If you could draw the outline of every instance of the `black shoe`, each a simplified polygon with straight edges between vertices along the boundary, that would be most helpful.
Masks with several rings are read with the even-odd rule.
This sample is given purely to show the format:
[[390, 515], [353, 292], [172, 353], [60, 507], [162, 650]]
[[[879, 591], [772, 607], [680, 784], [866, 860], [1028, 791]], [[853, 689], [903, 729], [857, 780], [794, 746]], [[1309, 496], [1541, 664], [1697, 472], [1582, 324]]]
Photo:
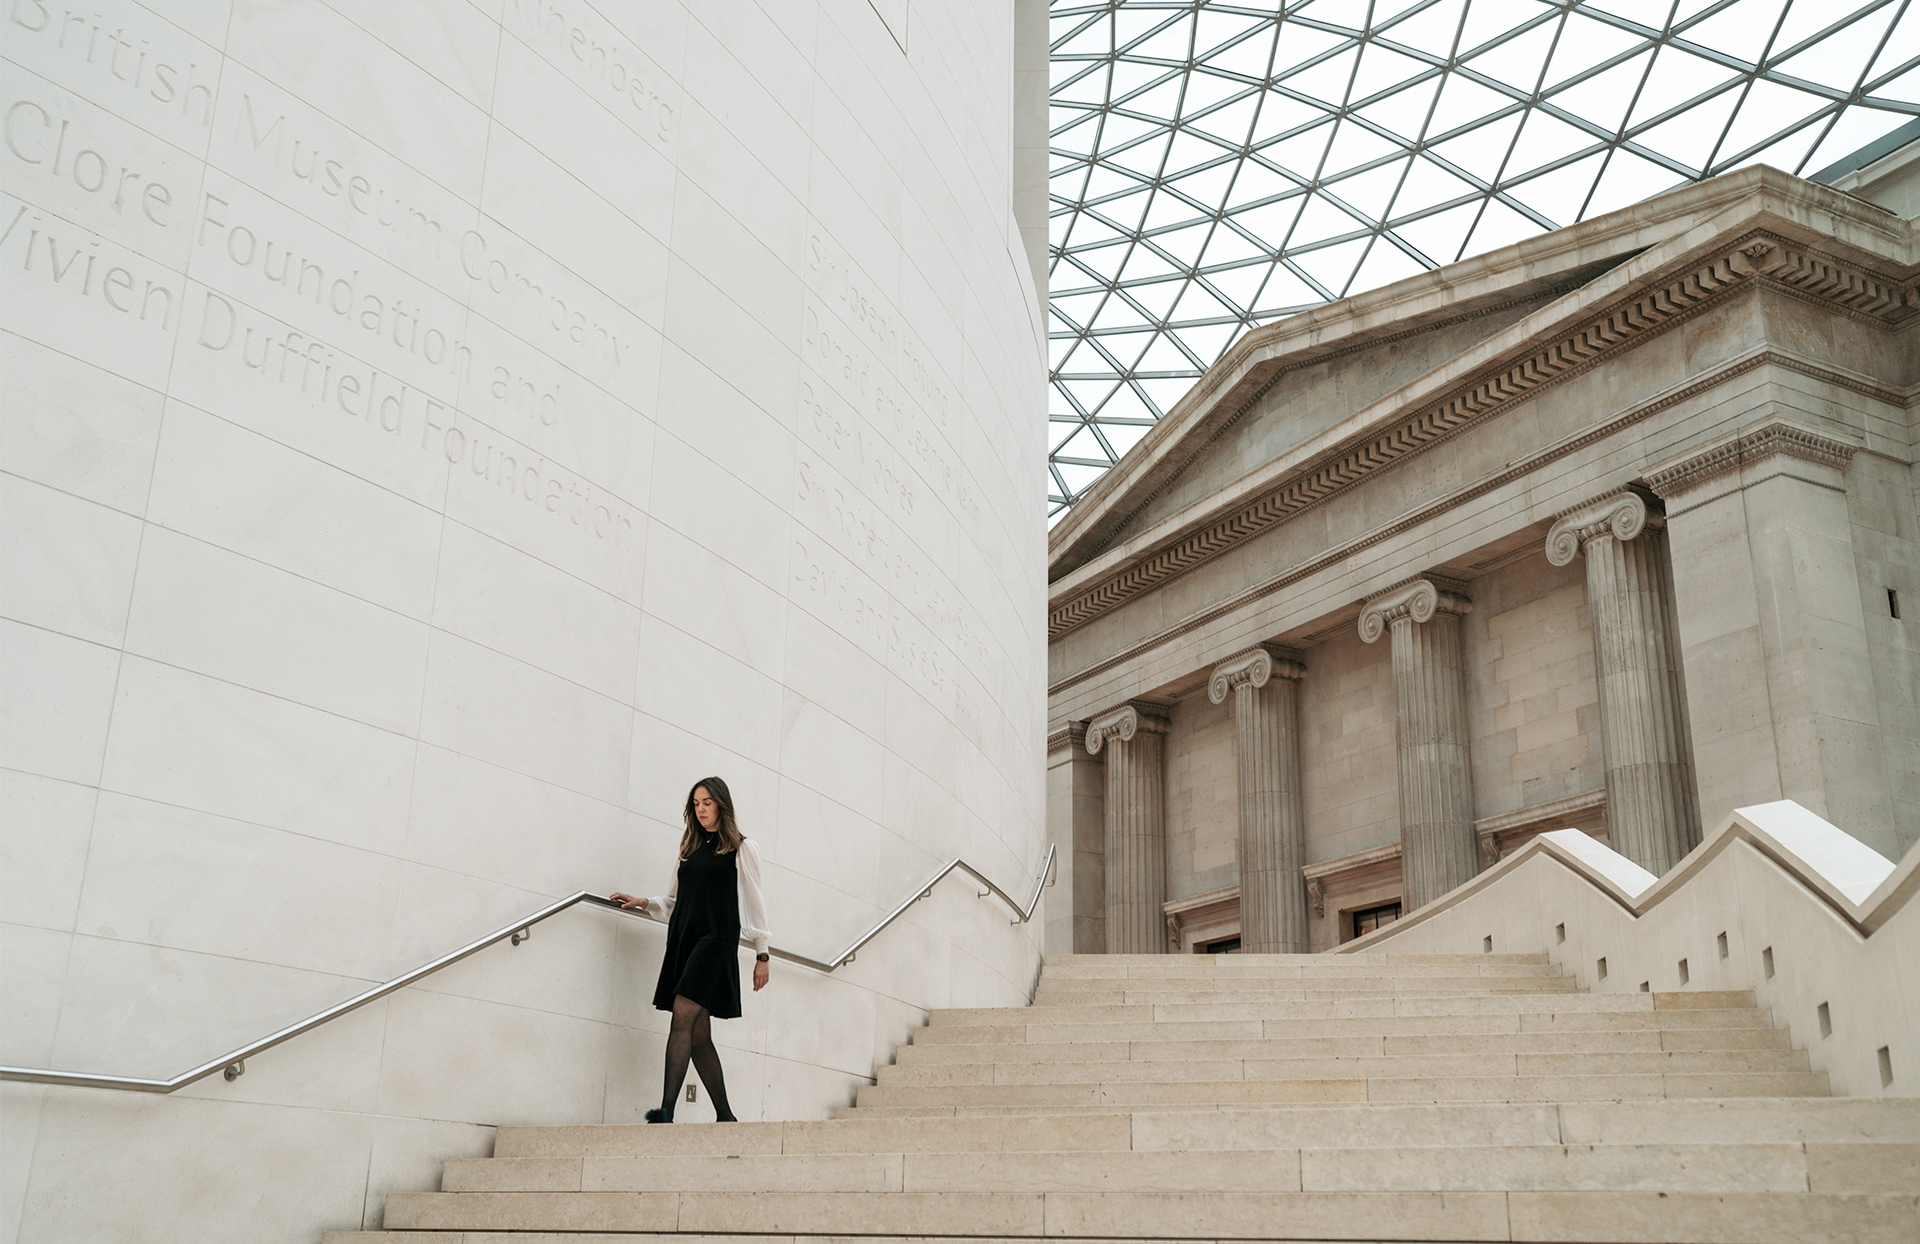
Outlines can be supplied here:
[[722, 1123], [729, 1123], [738, 1122], [737, 1116], [728, 1115], [724, 1117], [716, 1117], [715, 1122]]
[[673, 1115], [663, 1109], [656, 1108], [646, 1112], [645, 1121], [650, 1124], [659, 1123], [673, 1123]]

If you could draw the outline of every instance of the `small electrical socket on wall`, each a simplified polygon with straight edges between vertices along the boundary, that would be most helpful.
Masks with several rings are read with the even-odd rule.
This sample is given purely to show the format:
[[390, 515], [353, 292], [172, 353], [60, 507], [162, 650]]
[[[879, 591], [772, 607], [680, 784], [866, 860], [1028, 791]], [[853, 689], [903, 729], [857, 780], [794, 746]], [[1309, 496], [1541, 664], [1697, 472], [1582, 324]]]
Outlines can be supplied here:
[[694, 1103], [697, 1099], [697, 1086], [689, 1082], [685, 1088], [685, 1101]]

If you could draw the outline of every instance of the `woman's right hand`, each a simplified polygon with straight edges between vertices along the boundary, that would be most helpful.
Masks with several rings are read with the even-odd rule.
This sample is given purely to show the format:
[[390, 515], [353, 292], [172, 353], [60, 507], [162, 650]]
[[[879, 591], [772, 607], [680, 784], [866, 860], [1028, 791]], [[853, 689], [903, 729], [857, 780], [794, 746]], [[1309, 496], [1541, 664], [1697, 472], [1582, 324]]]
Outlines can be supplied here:
[[649, 910], [649, 901], [644, 897], [637, 897], [614, 891], [609, 897], [623, 908], [645, 911]]

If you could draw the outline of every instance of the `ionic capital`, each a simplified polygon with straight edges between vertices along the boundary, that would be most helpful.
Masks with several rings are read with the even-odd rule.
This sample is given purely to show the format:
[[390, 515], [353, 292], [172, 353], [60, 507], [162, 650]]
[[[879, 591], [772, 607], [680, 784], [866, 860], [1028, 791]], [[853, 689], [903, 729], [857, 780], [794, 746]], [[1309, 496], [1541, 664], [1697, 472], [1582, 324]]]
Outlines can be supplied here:
[[1085, 748], [1089, 754], [1098, 754], [1109, 739], [1122, 743], [1130, 741], [1140, 732], [1167, 733], [1169, 722], [1162, 709], [1154, 705], [1130, 702], [1089, 722], [1086, 729]]
[[1296, 652], [1275, 646], [1259, 645], [1228, 658], [1214, 667], [1208, 682], [1209, 699], [1215, 704], [1223, 703], [1230, 692], [1242, 686], [1258, 689], [1274, 677], [1297, 679], [1304, 677], [1305, 669]]
[[1463, 595], [1437, 587], [1434, 578], [1424, 577], [1411, 580], [1373, 598], [1363, 606], [1359, 620], [1359, 635], [1366, 644], [1376, 642], [1396, 620], [1405, 617], [1416, 623], [1426, 623], [1438, 612], [1465, 614], [1470, 608], [1471, 601]]
[[1590, 540], [1606, 534], [1623, 542], [1633, 539], [1651, 524], [1657, 528], [1664, 520], [1650, 511], [1644, 499], [1634, 491], [1620, 491], [1563, 513], [1553, 524], [1546, 539], [1546, 556], [1553, 566], [1567, 566]]

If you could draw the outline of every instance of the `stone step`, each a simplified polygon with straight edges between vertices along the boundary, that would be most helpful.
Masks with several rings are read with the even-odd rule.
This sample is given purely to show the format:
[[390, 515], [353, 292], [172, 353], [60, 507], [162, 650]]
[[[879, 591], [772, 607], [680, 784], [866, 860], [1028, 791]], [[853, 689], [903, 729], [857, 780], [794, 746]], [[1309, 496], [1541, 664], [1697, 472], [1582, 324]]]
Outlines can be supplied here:
[[1427, 964], [1392, 964], [1352, 960], [1355, 956], [1323, 957], [1303, 963], [1277, 963], [1252, 957], [1203, 961], [1197, 956], [1190, 958], [1167, 958], [1158, 963], [1113, 966], [1089, 965], [1068, 969], [1049, 963], [1042, 968], [1042, 980], [1061, 983], [1129, 980], [1190, 979], [1227, 980], [1308, 980], [1331, 981], [1352, 978], [1406, 980], [1466, 978], [1517, 978], [1556, 977], [1566, 974], [1563, 967], [1547, 963], [1488, 963], [1489, 956], [1471, 956], [1454, 962]]
[[1727, 1029], [1598, 1031], [1275, 1037], [1235, 1040], [1217, 1039], [1055, 1042], [912, 1043], [896, 1049], [897, 1066], [982, 1062], [1109, 1061], [1205, 1058], [1217, 1059], [1499, 1054], [1604, 1053], [1787, 1049], [1789, 1044], [1786, 1031], [1769, 1027]]
[[1408, 954], [1377, 952], [1354, 952], [1333, 957], [1322, 953], [1257, 955], [1253, 954], [1172, 956], [1163, 954], [1055, 954], [1047, 956], [1045, 970], [1065, 974], [1147, 970], [1179, 971], [1200, 968], [1221, 971], [1257, 971], [1276, 967], [1295, 966], [1310, 970], [1339, 970], [1366, 967], [1416, 968], [1425, 966], [1458, 967], [1477, 965], [1551, 965], [1547, 954]]
[[1574, 978], [1561, 973], [1530, 969], [1493, 975], [1448, 975], [1432, 974], [1417, 976], [1333, 975], [1274, 976], [1246, 974], [1171, 974], [1119, 977], [1055, 977], [1043, 972], [1038, 988], [1067, 994], [1140, 989], [1169, 990], [1236, 991], [1369, 989], [1376, 990], [1446, 990], [1504, 988], [1553, 988]]
[[1080, 1045], [1041, 1047], [1060, 1051], [1059, 1059], [895, 1065], [877, 1068], [879, 1085], [1104, 1083], [1122, 1081], [1284, 1080], [1377, 1077], [1623, 1075], [1662, 1073], [1705, 1074], [1808, 1071], [1807, 1053], [1791, 1050], [1652, 1051], [1617, 1053], [1479, 1053], [1446, 1055], [1263, 1058], [1182, 1058], [1082, 1060]]
[[1374, 998], [1428, 998], [1571, 994], [1577, 992], [1570, 977], [1490, 987], [1486, 983], [1457, 987], [1441, 983], [1388, 986], [1277, 986], [1248, 989], [1227, 985], [1187, 988], [1168, 988], [1150, 983], [1130, 983], [1124, 988], [1093, 990], [1061, 990], [1043, 984], [1035, 994], [1034, 1007], [1192, 1004], [1250, 1001], [1260, 1002], [1327, 1001]]
[[1813, 1143], [1858, 1142], [1920, 1144], [1920, 1100], [1801, 1097], [1792, 1099], [1658, 1100], [1589, 1103], [1309, 1104], [1185, 1111], [1151, 1107], [1129, 1112], [1094, 1109], [1078, 1115], [888, 1118], [864, 1111], [850, 1119], [775, 1123], [503, 1127], [496, 1132], [495, 1154], [502, 1158], [945, 1152], [1176, 1151], [1387, 1146], [1618, 1144]]
[[1522, 1014], [1629, 1014], [1659, 1011], [1755, 1010], [1750, 991], [1697, 993], [1581, 994], [1502, 993], [1411, 997], [1360, 997], [1289, 1001], [1220, 1001], [1185, 1003], [1028, 1006], [1024, 1008], [937, 1008], [930, 1012], [929, 1026], [985, 1027], [1048, 1024], [1221, 1022], [1256, 1019], [1367, 1018]]
[[446, 1162], [443, 1192], [1044, 1192], [1529, 1191], [1920, 1192], [1920, 1145], [1870, 1144], [1760, 1144], [1703, 1145], [1485, 1146], [1322, 1148], [1220, 1152], [1123, 1152], [840, 1154], [461, 1159]]
[[1287, 1016], [1264, 1019], [1168, 1020], [1157, 1022], [1147, 1019], [1081, 1023], [1067, 1021], [1027, 1024], [926, 1026], [912, 1032], [913, 1044], [974, 1044], [1139, 1041], [1240, 1040], [1298, 1037], [1364, 1036], [1431, 1036], [1535, 1032], [1580, 1033], [1641, 1031], [1753, 1029], [1770, 1025], [1769, 1011], [1740, 1009], [1709, 1011], [1542, 1011], [1501, 1014], [1349, 1016]]
[[1292, 1102], [1590, 1101], [1671, 1097], [1761, 1097], [1818, 1096], [1829, 1093], [1825, 1072], [1728, 1072], [1718, 1073], [1587, 1074], [1405, 1077], [1345, 1077], [1005, 1084], [879, 1085], [861, 1087], [856, 1093], [856, 1107], [927, 1106], [974, 1107], [1209, 1107], [1217, 1105]]
[[[970, 1193], [563, 1193], [545, 1192], [390, 1194], [385, 1205], [388, 1229], [521, 1232], [628, 1232], [667, 1235], [901, 1236], [908, 1237], [1247, 1239], [1439, 1241], [1735, 1241], [1762, 1244], [1910, 1244], [1920, 1226], [1920, 1197], [1905, 1193], [1517, 1192], [1270, 1192], [1191, 1195], [1124, 1192]], [[329, 1244], [342, 1244], [358, 1233], [330, 1233]]]

